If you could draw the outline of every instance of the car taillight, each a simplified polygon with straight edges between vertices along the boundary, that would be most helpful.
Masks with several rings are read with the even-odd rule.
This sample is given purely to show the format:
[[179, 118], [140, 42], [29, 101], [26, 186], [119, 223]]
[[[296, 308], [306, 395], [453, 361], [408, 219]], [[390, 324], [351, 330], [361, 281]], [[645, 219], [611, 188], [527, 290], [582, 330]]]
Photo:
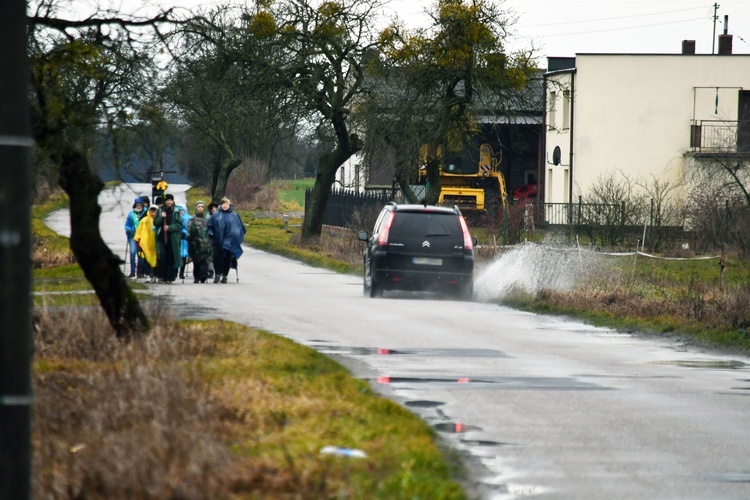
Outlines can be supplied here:
[[378, 237], [378, 246], [386, 246], [388, 242], [389, 232], [392, 223], [395, 216], [395, 212], [389, 212], [387, 215], [382, 228]]
[[472, 250], [473, 246], [472, 240], [465, 220], [463, 216], [459, 216], [459, 218], [463, 234], [464, 244], [464, 250]]

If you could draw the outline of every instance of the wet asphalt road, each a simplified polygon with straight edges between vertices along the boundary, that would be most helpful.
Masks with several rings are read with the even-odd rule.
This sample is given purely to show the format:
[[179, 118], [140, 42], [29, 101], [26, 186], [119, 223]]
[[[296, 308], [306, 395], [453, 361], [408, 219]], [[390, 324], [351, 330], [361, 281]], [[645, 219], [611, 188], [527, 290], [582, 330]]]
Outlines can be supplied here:
[[[434, 297], [392, 294], [380, 299], [363, 298], [361, 278], [318, 269], [247, 247], [239, 267], [239, 282], [204, 284], [149, 285], [152, 290], [170, 297], [181, 317], [220, 317], [274, 332], [327, 353], [350, 368], [356, 376], [369, 379], [380, 392], [417, 412], [454, 446], [466, 451], [474, 485], [472, 494], [485, 498], [736, 498], [750, 498], [750, 360], [695, 351], [676, 343], [641, 339], [567, 320], [525, 313], [489, 304], [455, 302]], [[132, 192], [102, 194], [104, 239], [121, 255], [125, 246], [123, 220], [132, 203]], [[65, 234], [65, 212], [55, 214], [47, 223]], [[147, 185], [135, 185], [137, 192], [148, 193]]]

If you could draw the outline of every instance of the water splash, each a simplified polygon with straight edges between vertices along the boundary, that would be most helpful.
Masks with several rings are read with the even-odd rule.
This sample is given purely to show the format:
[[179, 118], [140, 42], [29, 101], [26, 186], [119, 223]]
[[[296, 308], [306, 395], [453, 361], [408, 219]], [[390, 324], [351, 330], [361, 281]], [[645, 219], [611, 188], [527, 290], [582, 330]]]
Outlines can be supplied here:
[[521, 290], [527, 293], [534, 294], [543, 289], [570, 291], [598, 267], [599, 258], [590, 252], [580, 252], [575, 248], [550, 246], [531, 243], [524, 243], [500, 255], [475, 278], [475, 296], [482, 301], [491, 301], [501, 299], [514, 290]]

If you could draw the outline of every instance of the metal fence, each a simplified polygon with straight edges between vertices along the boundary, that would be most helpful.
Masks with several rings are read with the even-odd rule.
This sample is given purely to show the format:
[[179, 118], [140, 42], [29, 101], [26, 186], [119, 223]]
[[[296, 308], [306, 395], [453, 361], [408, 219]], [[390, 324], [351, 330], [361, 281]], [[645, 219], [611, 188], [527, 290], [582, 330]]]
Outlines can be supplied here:
[[[391, 195], [384, 190], [382, 191], [366, 192], [362, 193], [344, 190], [338, 190], [334, 189], [331, 193], [327, 205], [322, 224], [339, 227], [348, 227], [357, 220], [362, 221], [362, 218], [372, 213], [377, 214], [387, 202], [391, 200]], [[312, 195], [312, 189], [308, 188], [305, 193], [305, 204], [308, 204]]]
[[[562, 231], [570, 237], [581, 236], [592, 244], [607, 246], [616, 246], [641, 240], [645, 237], [655, 248], [667, 242], [684, 238], [684, 230], [682, 225], [672, 226], [662, 224], [654, 209], [653, 200], [650, 209], [646, 207], [639, 211], [623, 202], [611, 204], [598, 204], [584, 203], [580, 200], [575, 203], [544, 203], [540, 202], [523, 204], [524, 213], [528, 213], [528, 207], [534, 207], [534, 224], [538, 227], [545, 227], [553, 230]], [[528, 233], [528, 216], [523, 219], [524, 228], [508, 228], [510, 236], [517, 235], [519, 239], [523, 233]], [[510, 220], [521, 221], [518, 216]]]
[[[690, 145], [693, 151], [701, 153], [706, 152], [736, 152], [738, 144], [738, 132], [743, 123], [739, 121], [715, 120], [697, 120], [691, 126]], [[745, 128], [749, 125], [744, 124]]]
[[546, 203], [538, 202], [534, 204], [536, 220], [541, 221], [546, 225], [563, 225], [567, 226], [594, 225], [624, 225], [625, 209], [624, 204], [600, 204], [572, 203]]

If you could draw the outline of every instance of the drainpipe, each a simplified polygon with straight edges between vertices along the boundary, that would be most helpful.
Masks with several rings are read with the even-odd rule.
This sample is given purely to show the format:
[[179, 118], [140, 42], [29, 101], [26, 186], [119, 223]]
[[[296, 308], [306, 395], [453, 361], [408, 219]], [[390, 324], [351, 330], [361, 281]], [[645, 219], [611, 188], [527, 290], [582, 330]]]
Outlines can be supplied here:
[[545, 194], [541, 192], [543, 186], [546, 186], [546, 178], [544, 178], [546, 170], [545, 162], [546, 154], [547, 113], [546, 105], [547, 101], [546, 97], [547, 93], [547, 74], [543, 74], [542, 107], [543, 112], [542, 117], [542, 124], [540, 133], [537, 166], [537, 189], [536, 202], [541, 201], [546, 202], [546, 198]]
[[573, 183], [573, 178], [574, 154], [573, 150], [574, 142], [574, 127], [575, 105], [575, 79], [577, 72], [575, 68], [571, 73], [570, 111], [570, 128], [569, 126], [570, 133], [569, 156], [569, 201], [572, 201]]

